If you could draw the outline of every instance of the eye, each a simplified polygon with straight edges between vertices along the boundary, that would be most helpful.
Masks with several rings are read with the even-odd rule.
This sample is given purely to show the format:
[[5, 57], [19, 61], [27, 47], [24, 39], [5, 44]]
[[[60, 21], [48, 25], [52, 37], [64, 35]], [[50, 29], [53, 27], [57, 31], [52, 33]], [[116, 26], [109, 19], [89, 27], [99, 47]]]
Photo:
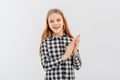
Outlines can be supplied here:
[[51, 23], [55, 21], [52, 20], [48, 22], [50, 22]]
[[58, 22], [62, 20], [58, 19], [57, 19]]

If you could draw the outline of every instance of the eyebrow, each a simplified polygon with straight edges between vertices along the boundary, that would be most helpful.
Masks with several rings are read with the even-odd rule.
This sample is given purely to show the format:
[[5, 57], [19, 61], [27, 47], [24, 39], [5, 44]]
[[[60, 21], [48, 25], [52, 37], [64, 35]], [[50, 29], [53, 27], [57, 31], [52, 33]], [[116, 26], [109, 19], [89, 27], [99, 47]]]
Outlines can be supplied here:
[[[55, 18], [58, 19], [62, 19], [60, 18]], [[54, 20], [52, 19], [47, 19], [50, 20]]]

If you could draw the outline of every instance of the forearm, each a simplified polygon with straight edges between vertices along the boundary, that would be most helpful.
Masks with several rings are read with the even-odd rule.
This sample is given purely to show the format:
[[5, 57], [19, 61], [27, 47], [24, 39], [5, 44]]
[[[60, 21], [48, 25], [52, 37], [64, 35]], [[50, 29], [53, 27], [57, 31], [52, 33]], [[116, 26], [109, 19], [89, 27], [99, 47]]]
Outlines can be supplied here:
[[55, 59], [53, 59], [47, 58], [41, 59], [42, 65], [45, 70], [50, 70], [57, 67], [59, 65], [64, 61], [61, 56]]
[[73, 59], [73, 65], [75, 69], [79, 70], [80, 66], [81, 68], [82, 63], [79, 52], [79, 50], [76, 51], [78, 52], [74, 52], [74, 53], [72, 61]]

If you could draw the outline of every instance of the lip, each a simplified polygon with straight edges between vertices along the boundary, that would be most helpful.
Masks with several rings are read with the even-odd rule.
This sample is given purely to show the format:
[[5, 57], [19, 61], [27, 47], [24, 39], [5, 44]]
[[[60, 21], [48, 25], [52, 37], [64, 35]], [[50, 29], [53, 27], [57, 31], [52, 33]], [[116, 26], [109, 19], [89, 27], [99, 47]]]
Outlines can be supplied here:
[[60, 26], [56, 27], [53, 27], [53, 29], [58, 29], [59, 27]]

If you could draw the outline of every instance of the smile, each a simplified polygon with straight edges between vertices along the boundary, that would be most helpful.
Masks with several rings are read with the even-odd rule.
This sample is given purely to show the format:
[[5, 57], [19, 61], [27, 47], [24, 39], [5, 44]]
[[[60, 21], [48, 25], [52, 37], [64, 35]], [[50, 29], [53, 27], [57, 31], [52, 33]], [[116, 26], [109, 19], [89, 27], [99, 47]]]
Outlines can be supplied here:
[[53, 29], [58, 29], [59, 27], [60, 26], [56, 27], [53, 27]]

